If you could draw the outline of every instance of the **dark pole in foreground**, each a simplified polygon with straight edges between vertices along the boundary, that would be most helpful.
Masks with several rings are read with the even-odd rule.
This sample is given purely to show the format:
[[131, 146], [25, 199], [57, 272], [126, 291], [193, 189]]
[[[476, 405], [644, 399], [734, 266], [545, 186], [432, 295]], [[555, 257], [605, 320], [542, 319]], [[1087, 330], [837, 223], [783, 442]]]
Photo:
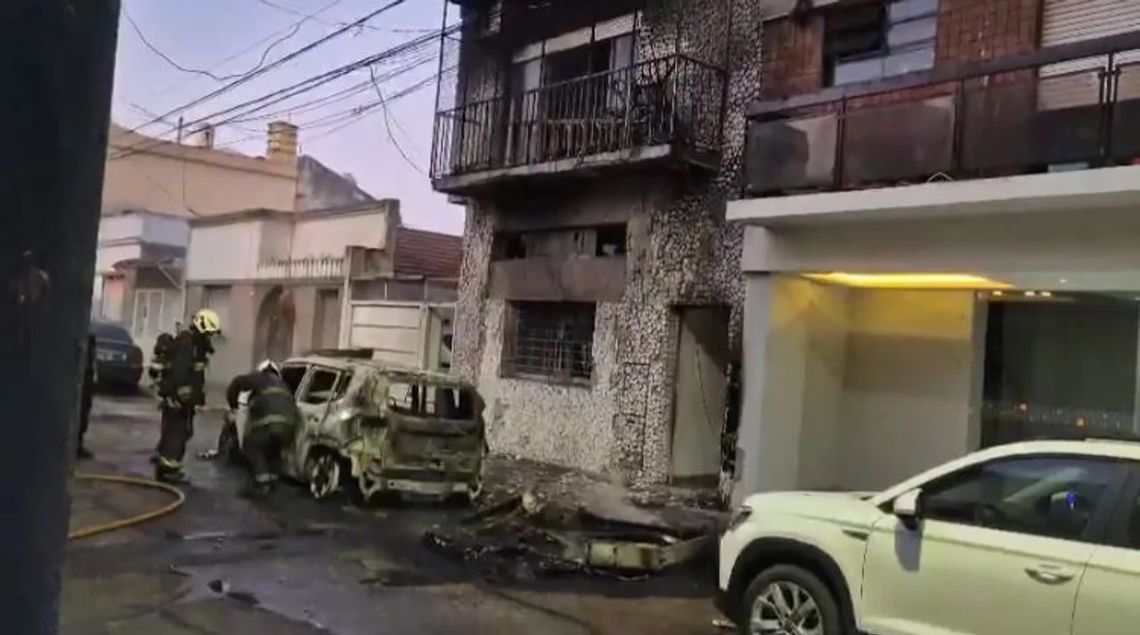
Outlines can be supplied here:
[[68, 521], [67, 477], [74, 445], [82, 346], [87, 330], [103, 179], [119, 5], [119, 0], [5, 0], [0, 3], [0, 134], [3, 144], [0, 159], [0, 435], [0, 625], [0, 632], [13, 635], [36, 635], [56, 633], [61, 566]]

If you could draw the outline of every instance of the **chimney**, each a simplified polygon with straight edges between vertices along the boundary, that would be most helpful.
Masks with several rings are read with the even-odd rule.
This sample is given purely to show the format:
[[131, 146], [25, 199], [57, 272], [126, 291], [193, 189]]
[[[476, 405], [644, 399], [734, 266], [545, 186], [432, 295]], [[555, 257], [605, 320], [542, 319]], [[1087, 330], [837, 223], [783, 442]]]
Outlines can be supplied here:
[[268, 139], [266, 159], [274, 163], [292, 163], [296, 161], [298, 140], [298, 127], [292, 124], [281, 120], [268, 123]]
[[195, 129], [191, 139], [193, 145], [200, 148], [211, 149], [214, 147], [215, 137], [215, 129], [213, 125], [208, 123], [203, 123]]

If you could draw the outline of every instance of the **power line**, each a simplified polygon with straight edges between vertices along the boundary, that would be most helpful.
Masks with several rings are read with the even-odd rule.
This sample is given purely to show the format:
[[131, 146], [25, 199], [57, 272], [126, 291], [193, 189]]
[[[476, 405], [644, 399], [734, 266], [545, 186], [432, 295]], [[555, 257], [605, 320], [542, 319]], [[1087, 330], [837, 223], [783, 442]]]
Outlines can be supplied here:
[[369, 66], [369, 71], [371, 82], [377, 94], [384, 115], [385, 127], [388, 138], [399, 154], [408, 165], [422, 174], [427, 174], [416, 162], [411, 159], [395, 137], [392, 131], [391, 116], [381, 87], [377, 81], [373, 67]]
[[[222, 121], [212, 123], [222, 125], [310, 91], [320, 86], [340, 78], [355, 70], [405, 54], [435, 40], [439, 34], [429, 34], [405, 42], [382, 52], [330, 70], [285, 87], [185, 123], [188, 127], [204, 123], [221, 116], [237, 113]], [[163, 143], [161, 138], [143, 140], [122, 150], [109, 159], [118, 159]], [[152, 119], [158, 121], [170, 118], [168, 113]], [[447, 29], [455, 32], [461, 27], [457, 25]], [[135, 132], [138, 128], [130, 131]]]
[[388, 3], [353, 22], [337, 29], [330, 33], [281, 57], [269, 64], [258, 68], [237, 78], [221, 87], [191, 101], [166, 112], [160, 117], [155, 118], [133, 129], [132, 132], [136, 132], [142, 128], [172, 116], [217, 97], [261, 75], [317, 48], [355, 27], [365, 23], [373, 18], [406, 2], [406, 0], [392, 0]]

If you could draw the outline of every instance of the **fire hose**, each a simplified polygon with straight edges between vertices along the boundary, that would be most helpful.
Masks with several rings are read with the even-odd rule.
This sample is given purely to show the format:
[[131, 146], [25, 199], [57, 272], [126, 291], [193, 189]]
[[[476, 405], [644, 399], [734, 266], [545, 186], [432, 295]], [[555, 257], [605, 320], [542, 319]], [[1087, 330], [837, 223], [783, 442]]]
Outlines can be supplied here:
[[185, 500], [185, 495], [177, 488], [167, 484], [143, 478], [135, 477], [93, 474], [75, 474], [73, 478], [88, 481], [123, 484], [162, 491], [173, 496], [174, 500], [163, 507], [129, 517], [96, 525], [81, 528], [70, 531], [68, 535], [69, 540], [83, 539], [152, 521], [169, 514], [181, 507]]

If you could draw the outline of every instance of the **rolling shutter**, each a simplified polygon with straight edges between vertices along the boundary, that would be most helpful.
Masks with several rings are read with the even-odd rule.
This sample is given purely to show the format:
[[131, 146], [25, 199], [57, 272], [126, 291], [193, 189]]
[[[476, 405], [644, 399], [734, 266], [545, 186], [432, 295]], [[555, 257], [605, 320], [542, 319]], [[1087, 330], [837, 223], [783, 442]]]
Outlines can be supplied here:
[[[1045, 0], [1041, 42], [1042, 48], [1096, 39], [1129, 32], [1140, 29], [1140, 0]], [[1097, 71], [1107, 65], [1107, 57], [1101, 57], [1070, 61], [1041, 68], [1042, 82], [1039, 95], [1041, 109], [1056, 109], [1095, 104], [1098, 100], [1099, 82]], [[1128, 51], [1117, 56], [1117, 64], [1123, 67], [1119, 87], [1120, 98], [1140, 98], [1140, 51]]]

